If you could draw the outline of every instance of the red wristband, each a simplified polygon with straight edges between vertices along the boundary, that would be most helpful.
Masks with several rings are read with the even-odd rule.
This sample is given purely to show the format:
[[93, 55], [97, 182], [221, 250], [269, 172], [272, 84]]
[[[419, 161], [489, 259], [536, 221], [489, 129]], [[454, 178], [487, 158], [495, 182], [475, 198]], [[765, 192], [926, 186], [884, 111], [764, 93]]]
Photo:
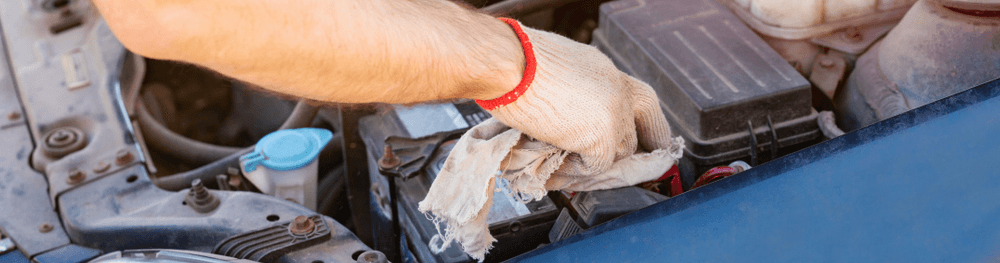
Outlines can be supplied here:
[[498, 18], [512, 27], [520, 41], [523, 49], [526, 63], [522, 79], [518, 85], [511, 91], [498, 98], [487, 100], [475, 100], [481, 107], [487, 110], [492, 110], [511, 103], [524, 94], [528, 87], [532, 83], [537, 65], [533, 51], [533, 47], [527, 35], [516, 20], [508, 18]]

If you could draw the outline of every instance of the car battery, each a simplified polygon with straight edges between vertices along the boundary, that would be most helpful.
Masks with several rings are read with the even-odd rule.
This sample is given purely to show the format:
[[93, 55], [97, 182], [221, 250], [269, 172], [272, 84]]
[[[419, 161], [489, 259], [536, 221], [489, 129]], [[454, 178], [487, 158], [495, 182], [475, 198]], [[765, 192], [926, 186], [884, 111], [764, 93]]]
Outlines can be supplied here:
[[[359, 132], [366, 145], [369, 158], [369, 169], [374, 191], [380, 195], [377, 208], [386, 219], [390, 217], [386, 178], [379, 174], [376, 164], [377, 158], [383, 154], [386, 139], [391, 137], [416, 139], [444, 132], [451, 132], [456, 135], [438, 144], [434, 152], [426, 157], [424, 168], [408, 178], [397, 182], [399, 213], [404, 235], [408, 238], [407, 247], [419, 262], [470, 262], [475, 261], [462, 251], [461, 245], [454, 242], [440, 254], [434, 254], [429, 250], [428, 243], [438, 232], [433, 222], [418, 210], [418, 203], [423, 200], [461, 133], [475, 125], [489, 118], [489, 114], [470, 101], [458, 103], [431, 104], [408, 107], [392, 106], [380, 110], [375, 114], [359, 119]], [[486, 261], [498, 261], [510, 258], [536, 248], [548, 240], [548, 234], [560, 211], [548, 196], [541, 200], [523, 203], [516, 200], [506, 185], [506, 180], [501, 179], [496, 181], [501, 191], [494, 194], [487, 221], [491, 233], [497, 241], [487, 255]], [[439, 224], [440, 229], [444, 231], [444, 224]]]
[[619, 0], [602, 4], [600, 8], [599, 27], [594, 31], [592, 44], [609, 56], [619, 69], [649, 84], [656, 91], [673, 133], [686, 139], [685, 157], [689, 158], [697, 165], [712, 165], [752, 156], [758, 152], [773, 151], [819, 138], [820, 133], [816, 120], [818, 114], [812, 107], [811, 86], [809, 82], [725, 7], [714, 0]]

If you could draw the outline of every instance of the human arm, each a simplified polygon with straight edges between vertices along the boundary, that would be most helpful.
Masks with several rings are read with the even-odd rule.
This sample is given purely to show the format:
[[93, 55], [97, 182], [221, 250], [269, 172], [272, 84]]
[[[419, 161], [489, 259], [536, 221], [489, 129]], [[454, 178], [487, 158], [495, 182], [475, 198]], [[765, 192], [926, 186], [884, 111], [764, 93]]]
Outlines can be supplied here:
[[[323, 101], [404, 103], [453, 98], [474, 98], [496, 118], [473, 127], [458, 143], [419, 209], [447, 221], [450, 229], [460, 228], [478, 232], [457, 239], [473, 257], [481, 259], [492, 241], [485, 223], [493, 181], [499, 169], [517, 168], [518, 175], [505, 174], [517, 192], [538, 197], [557, 189], [590, 190], [622, 186], [658, 177], [677, 161], [683, 146], [680, 140], [672, 140], [658, 98], [650, 86], [621, 72], [597, 49], [545, 31], [523, 28], [515, 20], [505, 24], [493, 18], [468, 11], [443, 0], [306, 0], [286, 2], [255, 0], [209, 2], [155, 1], [95, 0], [117, 36], [132, 50], [145, 56], [191, 62], [275, 91]], [[500, 140], [486, 136], [477, 141], [483, 130], [500, 121], [515, 133]], [[546, 151], [525, 146], [539, 140]], [[139, 16], [127, 8], [139, 8]], [[151, 37], [147, 32], [165, 32]], [[528, 169], [529, 164], [542, 164], [532, 169]]]
[[307, 0], [285, 1], [253, 0], [221, 0], [211, 1], [165, 0], [132, 1], [124, 0], [93, 0], [116, 36], [130, 50], [146, 57], [182, 61], [203, 66], [228, 76], [255, 84], [275, 92], [322, 101], [350, 103], [380, 102], [389, 103], [407, 103], [456, 98], [489, 99], [499, 97], [519, 83], [524, 66], [524, 55], [518, 39], [509, 26], [494, 18], [442, 0]]

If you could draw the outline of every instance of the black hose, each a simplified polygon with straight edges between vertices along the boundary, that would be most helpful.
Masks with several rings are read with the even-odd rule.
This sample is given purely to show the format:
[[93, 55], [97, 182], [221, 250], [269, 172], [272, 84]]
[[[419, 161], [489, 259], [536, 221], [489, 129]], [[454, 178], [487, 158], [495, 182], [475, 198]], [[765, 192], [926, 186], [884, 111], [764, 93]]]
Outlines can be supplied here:
[[339, 207], [337, 206], [343, 202], [342, 198], [344, 195], [345, 184], [346, 180], [344, 179], [345, 169], [343, 163], [326, 174], [320, 181], [318, 185], [317, 192], [320, 193], [318, 202], [317, 211], [318, 212], [325, 215], [330, 215]]
[[[138, 120], [143, 127], [144, 137], [149, 146], [171, 156], [187, 163], [200, 164], [208, 163], [228, 156], [242, 149], [241, 148], [215, 145], [191, 139], [172, 131], [152, 117], [144, 103], [137, 100]], [[292, 112], [279, 129], [285, 129], [303, 127], [309, 125], [319, 109], [303, 101], [299, 101]]]
[[217, 160], [240, 150], [242, 148], [215, 145], [191, 139], [174, 132], [153, 118], [144, 103], [138, 101], [137, 110], [139, 122], [143, 127], [142, 131], [147, 144], [152, 148], [187, 163], [202, 164]]
[[309, 104], [303, 100], [297, 101], [297, 103], [292, 112], [288, 118], [277, 130], [296, 128], [305, 127], [311, 124], [318, 112], [318, 107], [313, 106]]
[[[250, 146], [239, 150], [229, 155], [195, 169], [180, 173], [154, 178], [153, 183], [163, 190], [178, 191], [190, 187], [191, 182], [195, 179], [200, 179], [205, 182], [210, 182], [214, 180], [214, 176], [227, 173], [229, 167], [239, 167], [239, 157], [253, 151], [255, 146]], [[342, 133], [339, 132], [334, 135], [329, 144], [325, 147], [323, 152], [331, 152], [324, 155], [321, 151], [321, 156], [331, 156], [335, 158], [340, 155], [332, 151], [340, 152], [342, 148]], [[330, 177], [336, 174], [332, 172], [326, 176]], [[333, 204], [337, 204], [338, 200], [332, 200]], [[334, 169], [334, 170], [342, 168], [342, 166]], [[332, 161], [337, 160], [325, 159]]]
[[546, 9], [556, 8], [580, 0], [507, 0], [479, 9], [483, 12], [498, 17], [511, 17], [515, 18], [527, 14]]
[[217, 175], [226, 173], [229, 167], [239, 167], [239, 156], [252, 152], [255, 147], [251, 146], [246, 148], [240, 149], [229, 155], [195, 169], [180, 173], [154, 178], [153, 183], [158, 187], [165, 190], [174, 191], [178, 191], [190, 187], [191, 181], [198, 179], [208, 182]]

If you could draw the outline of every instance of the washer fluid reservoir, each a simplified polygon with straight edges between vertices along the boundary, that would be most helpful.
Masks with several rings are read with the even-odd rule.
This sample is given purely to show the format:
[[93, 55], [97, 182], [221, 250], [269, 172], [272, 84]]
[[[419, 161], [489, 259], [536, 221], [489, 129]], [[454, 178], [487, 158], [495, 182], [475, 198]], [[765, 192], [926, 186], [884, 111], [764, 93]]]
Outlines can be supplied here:
[[273, 132], [263, 137], [256, 145], [254, 151], [241, 157], [240, 166], [246, 178], [265, 194], [270, 195], [300, 204], [310, 209], [316, 210], [317, 161], [319, 153], [331, 139], [333, 134], [329, 130], [314, 128], [300, 128]]

